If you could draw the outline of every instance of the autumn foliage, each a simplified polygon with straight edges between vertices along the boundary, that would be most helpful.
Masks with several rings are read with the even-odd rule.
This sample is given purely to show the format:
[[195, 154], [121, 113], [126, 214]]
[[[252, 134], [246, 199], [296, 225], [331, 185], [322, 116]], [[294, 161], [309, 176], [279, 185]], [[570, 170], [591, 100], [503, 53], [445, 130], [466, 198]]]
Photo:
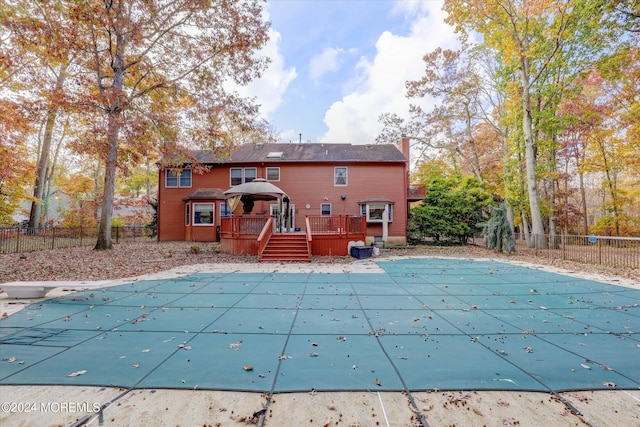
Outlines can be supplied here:
[[[247, 83], [261, 74], [269, 60], [256, 53], [267, 41], [269, 25], [262, 15], [263, 2], [259, 0], [156, 0], [62, 1], [7, 1], [1, 8], [2, 54], [4, 75], [0, 80], [16, 99], [13, 112], [30, 104], [36, 105], [34, 117], [43, 132], [25, 128], [26, 119], [17, 114], [3, 115], [1, 126], [17, 136], [0, 149], [2, 164], [17, 164], [14, 155], [30, 138], [35, 148], [29, 166], [16, 165], [18, 171], [27, 172], [37, 166], [31, 222], [37, 223], [41, 214], [32, 215], [45, 203], [56, 176], [52, 171], [86, 170], [87, 161], [94, 167], [92, 173], [83, 176], [93, 182], [91, 191], [82, 190], [83, 198], [74, 200], [65, 214], [65, 221], [90, 221], [84, 210], [90, 204], [100, 203], [100, 209], [90, 217], [99, 219], [101, 232], [95, 249], [111, 248], [111, 228], [117, 202], [116, 181], [131, 175], [140, 164], [184, 160], [189, 148], [204, 148], [222, 153], [249, 135], [257, 137], [267, 132], [267, 125], [260, 117], [253, 100], [240, 97], [230, 88]], [[33, 176], [12, 176], [4, 178], [12, 190], [28, 188], [26, 182], [33, 181]], [[80, 165], [60, 165], [55, 153], [59, 150], [81, 157]], [[12, 174], [6, 167], [2, 173]]]
[[408, 82], [406, 95], [413, 103], [408, 121], [393, 114], [383, 114], [380, 119], [385, 127], [377, 140], [388, 142], [403, 134], [411, 137], [422, 156], [422, 165], [412, 179], [425, 183], [431, 181], [435, 170], [475, 177], [493, 192], [496, 201], [503, 201], [511, 227], [524, 235], [530, 245], [547, 246], [543, 235], [566, 234], [640, 235], [640, 89], [640, 51], [637, 44], [637, 13], [624, 2], [602, 2], [594, 0], [486, 1], [446, 0], [443, 7], [448, 13], [447, 21], [460, 33], [461, 48], [457, 50], [436, 49], [423, 55], [425, 69], [422, 78]]

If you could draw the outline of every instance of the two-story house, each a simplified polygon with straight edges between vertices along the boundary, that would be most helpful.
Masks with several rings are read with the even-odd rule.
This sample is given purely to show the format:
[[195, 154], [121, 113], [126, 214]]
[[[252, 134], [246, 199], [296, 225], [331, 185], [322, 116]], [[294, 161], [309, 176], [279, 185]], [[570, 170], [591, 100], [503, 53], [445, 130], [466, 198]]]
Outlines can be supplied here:
[[[235, 238], [239, 238], [238, 225], [224, 222], [233, 217], [264, 218], [258, 228], [269, 218], [278, 221], [288, 218], [283, 227], [273, 227], [274, 233], [306, 234], [310, 217], [317, 223], [318, 219], [343, 218], [362, 218], [363, 229], [359, 230], [367, 245], [374, 240], [389, 245], [406, 245], [406, 232], [409, 201], [419, 200], [424, 195], [410, 196], [409, 183], [409, 140], [403, 137], [398, 146], [390, 144], [370, 145], [328, 144], [247, 144], [237, 147], [222, 161], [203, 151], [193, 151], [193, 157], [208, 170], [201, 174], [192, 171], [190, 163], [160, 169], [158, 204], [158, 240], [181, 240], [201, 242], [221, 241], [231, 237], [229, 226], [233, 228]], [[286, 205], [280, 200], [258, 200], [250, 204], [250, 213], [242, 203], [232, 207], [225, 192], [238, 186], [256, 180], [265, 180], [286, 194]], [[223, 244], [223, 248], [235, 253], [250, 253], [258, 247], [253, 243], [243, 246]], [[332, 249], [317, 247], [316, 251], [338, 255], [346, 254], [346, 243], [343, 250], [334, 245]], [[338, 222], [331, 226], [333, 232], [345, 231], [347, 224]], [[253, 230], [248, 238], [254, 241], [259, 230]], [[313, 224], [313, 233], [320, 233], [317, 226]]]

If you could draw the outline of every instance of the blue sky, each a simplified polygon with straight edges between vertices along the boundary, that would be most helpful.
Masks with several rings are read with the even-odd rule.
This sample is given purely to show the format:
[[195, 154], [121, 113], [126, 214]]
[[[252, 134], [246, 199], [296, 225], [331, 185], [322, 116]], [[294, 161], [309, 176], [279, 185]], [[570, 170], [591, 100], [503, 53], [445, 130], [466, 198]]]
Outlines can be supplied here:
[[393, 112], [406, 117], [409, 103], [404, 96], [405, 81], [421, 78], [423, 69], [422, 56], [438, 47], [455, 48], [457, 44], [453, 29], [445, 24], [441, 1], [397, 0], [270, 0], [266, 7], [266, 17], [272, 22], [271, 39], [263, 53], [272, 59], [272, 63], [261, 79], [252, 83], [245, 94], [256, 96], [262, 107], [263, 114], [280, 135], [281, 142], [297, 142], [301, 133], [303, 142], [368, 144], [373, 142], [380, 129], [377, 119], [381, 112]]

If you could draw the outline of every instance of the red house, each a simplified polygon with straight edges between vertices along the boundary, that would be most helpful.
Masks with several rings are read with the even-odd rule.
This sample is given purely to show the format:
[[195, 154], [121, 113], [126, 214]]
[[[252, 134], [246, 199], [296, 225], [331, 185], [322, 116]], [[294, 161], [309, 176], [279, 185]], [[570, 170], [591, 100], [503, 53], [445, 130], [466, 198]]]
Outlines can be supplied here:
[[[261, 259], [310, 259], [310, 255], [346, 255], [349, 242], [362, 241], [366, 244], [376, 241], [389, 245], [406, 245], [408, 202], [424, 199], [424, 190], [417, 193], [409, 188], [409, 139], [404, 137], [398, 145], [302, 144], [245, 144], [234, 149], [226, 159], [218, 159], [203, 151], [192, 152], [198, 163], [206, 166], [207, 172], [200, 174], [193, 171], [189, 163], [160, 169], [158, 203], [158, 240], [182, 240], [198, 242], [220, 241], [224, 252], [259, 255]], [[252, 182], [251, 187], [268, 187], [277, 193], [247, 195], [230, 198], [230, 194]]]

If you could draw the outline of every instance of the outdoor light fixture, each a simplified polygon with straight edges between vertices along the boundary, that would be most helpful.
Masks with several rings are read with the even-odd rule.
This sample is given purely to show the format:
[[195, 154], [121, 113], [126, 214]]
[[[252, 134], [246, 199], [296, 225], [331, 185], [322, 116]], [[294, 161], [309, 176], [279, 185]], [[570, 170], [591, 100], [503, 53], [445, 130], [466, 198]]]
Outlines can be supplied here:
[[341, 194], [341, 199], [344, 200], [346, 200], [347, 197], [344, 193], [342, 196]]

